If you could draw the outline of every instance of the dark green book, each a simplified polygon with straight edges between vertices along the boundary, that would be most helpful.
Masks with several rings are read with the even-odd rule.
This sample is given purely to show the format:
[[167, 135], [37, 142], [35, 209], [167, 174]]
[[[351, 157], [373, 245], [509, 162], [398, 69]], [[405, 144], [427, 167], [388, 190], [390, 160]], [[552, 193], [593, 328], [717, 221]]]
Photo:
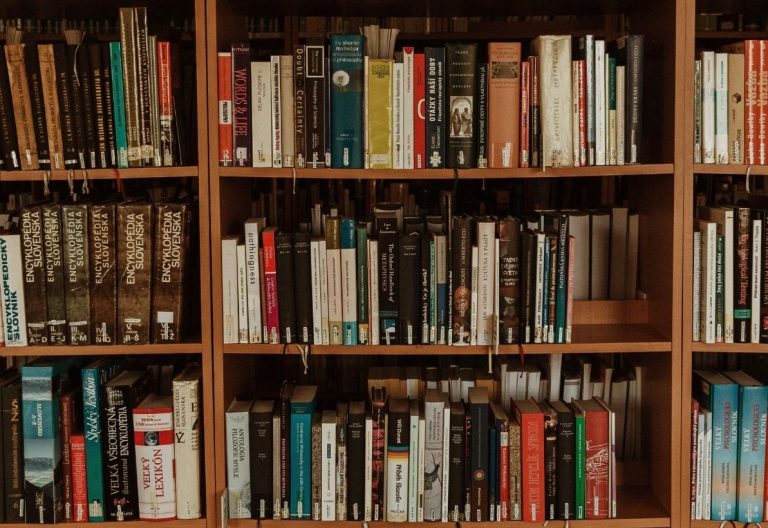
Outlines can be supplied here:
[[364, 132], [363, 113], [365, 36], [360, 35], [332, 35], [330, 39], [331, 99], [331, 138], [332, 168], [363, 168], [363, 144]]

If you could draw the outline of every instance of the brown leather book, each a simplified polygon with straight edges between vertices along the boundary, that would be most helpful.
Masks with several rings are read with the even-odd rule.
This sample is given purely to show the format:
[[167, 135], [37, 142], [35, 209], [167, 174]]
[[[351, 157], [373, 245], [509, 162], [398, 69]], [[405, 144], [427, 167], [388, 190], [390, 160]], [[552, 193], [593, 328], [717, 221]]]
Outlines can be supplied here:
[[90, 345], [90, 277], [88, 233], [88, 204], [62, 204], [63, 250], [64, 256], [66, 313], [69, 331], [68, 340], [70, 345]]
[[25, 299], [28, 345], [48, 345], [47, 308], [45, 270], [42, 209], [41, 205], [33, 205], [22, 209], [20, 216], [20, 234], [21, 234]]
[[10, 44], [5, 46], [5, 58], [7, 63], [13, 106], [17, 138], [19, 147], [21, 166], [22, 170], [32, 170], [39, 169], [37, 147], [35, 137], [30, 94], [24, 59], [23, 44]]
[[488, 97], [489, 101], [488, 124], [489, 162], [490, 168], [497, 168], [518, 167], [519, 163], [520, 101], [520, 78], [521, 44], [516, 42], [493, 42], [488, 44], [488, 54], [490, 63]]
[[90, 225], [89, 235], [91, 276], [91, 293], [92, 339], [95, 344], [111, 345], [116, 343], [116, 318], [117, 314], [116, 277], [116, 211], [114, 203], [92, 204], [89, 215]]
[[117, 206], [117, 223], [118, 257], [117, 261], [118, 277], [118, 344], [149, 344], [150, 328], [151, 275], [153, 241], [152, 236], [152, 206], [149, 202], [137, 201], [122, 203]]
[[55, 170], [61, 170], [65, 168], [64, 159], [64, 149], [61, 130], [60, 119], [59, 96], [57, 86], [57, 75], [53, 47], [50, 43], [43, 45], [38, 45], [38, 56], [40, 68], [48, 143], [51, 164], [51, 168]]
[[153, 271], [151, 337], [153, 343], [171, 343], [180, 341], [184, 283], [190, 212], [188, 204], [183, 202], [169, 202], [154, 204], [155, 240], [155, 250]]

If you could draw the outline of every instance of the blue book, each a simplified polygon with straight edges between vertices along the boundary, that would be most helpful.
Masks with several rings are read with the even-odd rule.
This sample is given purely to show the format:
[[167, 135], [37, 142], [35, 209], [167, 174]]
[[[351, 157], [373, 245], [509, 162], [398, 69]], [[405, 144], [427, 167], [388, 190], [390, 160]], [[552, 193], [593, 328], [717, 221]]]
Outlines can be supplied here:
[[340, 225], [340, 229], [342, 300], [342, 333], [344, 345], [357, 345], [358, 341], [357, 305], [365, 300], [357, 298], [357, 291], [356, 270], [357, 266], [356, 245], [356, 228], [354, 219], [342, 218]]
[[290, 403], [290, 492], [289, 499], [291, 519], [310, 519], [312, 510], [311, 494], [312, 460], [312, 420], [314, 412], [317, 386], [295, 386]]
[[333, 168], [363, 168], [363, 141], [364, 135], [363, 122], [364, 71], [365, 37], [361, 35], [346, 35], [339, 34], [330, 36], [331, 132], [331, 163]]
[[737, 496], [737, 520], [746, 523], [762, 522], [763, 516], [763, 501], [766, 436], [766, 420], [768, 416], [768, 388], [744, 372], [725, 372], [726, 376], [739, 385], [739, 408], [740, 424], [738, 442], [738, 481], [736, 486]]
[[115, 376], [121, 367], [121, 362], [114, 358], [102, 358], [93, 362], [81, 370], [81, 381], [83, 400], [83, 431], [85, 439], [87, 486], [88, 518], [90, 522], [100, 522], [105, 520], [104, 515], [105, 496], [104, 481], [104, 473], [102, 453], [101, 402], [102, 386], [108, 381]]
[[62, 456], [60, 434], [60, 396], [63, 388], [67, 386], [70, 368], [76, 363], [73, 358], [43, 358], [21, 367], [22, 403], [22, 431], [24, 458], [24, 480], [26, 512], [26, 522], [35, 524], [61, 522], [63, 519], [62, 466]]
[[694, 395], [703, 407], [711, 411], [713, 424], [712, 429], [712, 453], [711, 520], [736, 520], [738, 446], [739, 386], [721, 373], [708, 370], [695, 370], [694, 375]]
[[111, 63], [112, 98], [115, 136], [115, 145], [117, 157], [117, 168], [128, 168], [128, 153], [125, 106], [123, 84], [123, 74], [121, 50], [120, 42], [110, 42], [109, 47]]

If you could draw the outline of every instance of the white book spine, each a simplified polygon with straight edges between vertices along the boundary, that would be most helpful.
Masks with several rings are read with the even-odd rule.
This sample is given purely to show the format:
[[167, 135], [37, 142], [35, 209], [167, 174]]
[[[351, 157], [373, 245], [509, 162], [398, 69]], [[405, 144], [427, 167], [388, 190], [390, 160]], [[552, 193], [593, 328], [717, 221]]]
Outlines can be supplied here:
[[281, 97], [281, 89], [280, 82], [281, 78], [280, 65], [280, 56], [271, 56], [270, 65], [271, 93], [271, 114], [272, 136], [272, 166], [278, 169], [282, 167], [282, 138]]
[[448, 502], [449, 490], [449, 476], [450, 454], [450, 405], [445, 405], [443, 409], [442, 438], [442, 484], [441, 522], [448, 522], [449, 516], [449, 506]]
[[715, 300], [716, 278], [715, 266], [716, 260], [716, 232], [714, 223], [708, 222], [703, 226], [702, 233], [702, 315], [703, 335], [705, 343], [715, 343]]
[[716, 163], [721, 164], [729, 164], [728, 137], [728, 53], [715, 53], [715, 60], [715, 155]]
[[322, 477], [321, 492], [321, 520], [326, 521], [335, 521], [336, 497], [336, 492], [335, 488], [336, 478], [336, 422], [328, 423], [324, 420], [321, 426], [322, 449], [321, 456], [321, 473]]
[[496, 272], [496, 221], [477, 222], [478, 273], [477, 332], [477, 345], [492, 345], [494, 333], [494, 315], [496, 311], [495, 306], [497, 305], [495, 292]]
[[701, 233], [702, 232], [696, 230], [693, 234], [693, 267], [692, 304], [693, 308], [692, 321], [692, 341], [696, 342], [700, 341], [701, 307]]
[[470, 330], [470, 345], [475, 346], [477, 342], [478, 314], [478, 247], [473, 245], [471, 255], [471, 306], [470, 310], [471, 315]]
[[236, 248], [237, 266], [238, 328], [239, 343], [248, 343], [249, 339], [248, 334], [248, 328], [247, 289], [246, 251], [244, 244], [238, 244]]
[[327, 276], [328, 296], [328, 315], [330, 334], [330, 344], [337, 345], [343, 344], [342, 333], [343, 310], [342, 306], [343, 298], [341, 289], [342, 287], [341, 264], [341, 248], [331, 249], [326, 249]]
[[533, 43], [539, 58], [539, 69], [541, 104], [541, 167], [568, 167], [573, 165], [571, 112], [572, 90], [571, 65], [571, 36], [561, 36], [545, 35], [537, 38]]
[[625, 165], [625, 92], [626, 88], [625, 71], [625, 66], [620, 65], [616, 67], [616, 159], [616, 165]]
[[751, 343], [760, 343], [760, 315], [761, 287], [762, 283], [761, 279], [762, 261], [762, 220], [753, 220], [752, 246], [751, 309], [751, 330], [750, 335], [751, 339]]
[[735, 331], [734, 322], [734, 279], [733, 270], [734, 260], [731, 255], [734, 255], [734, 213], [732, 207], [725, 210], [723, 227], [724, 235], [724, 342], [733, 344]]
[[419, 453], [418, 449], [419, 437], [419, 418], [418, 414], [410, 414], [410, 421], [409, 449], [408, 468], [408, 498], [407, 503], [408, 507], [407, 514], [407, 518], [408, 522], [417, 522], [418, 479], [419, 463], [418, 459]]
[[[442, 235], [435, 238], [436, 264], [436, 276], [437, 290], [435, 294], [437, 299], [439, 299], [438, 292], [441, 284], [445, 284], [447, 289], [448, 281], [447, 246], [447, 241], [446, 236]], [[447, 323], [447, 313], [444, 318], [443, 324], [439, 324], [437, 339], [438, 344], [444, 345], [449, 341]], [[437, 308], [439, 314], [440, 307]]]
[[246, 222], [244, 226], [247, 282], [247, 296], [248, 342], [253, 343], [262, 343], [261, 306], [261, 295], [259, 249], [259, 225], [255, 222]]
[[704, 451], [706, 440], [706, 432], [703, 422], [703, 413], [699, 413], [699, 427], [697, 433], [697, 447], [696, 466], [697, 474], [696, 484], [695, 507], [692, 513], [692, 518], [698, 520], [703, 520], [703, 491], [705, 478], [703, 474], [704, 458], [705, 456]]
[[251, 85], [252, 155], [254, 167], [272, 167], [272, 113], [271, 106], [272, 96], [270, 62], [251, 62]]
[[0, 236], [0, 299], [2, 299], [2, 310], [3, 332], [6, 346], [27, 346], [27, 330], [23, 281], [20, 234], [6, 234]]
[[222, 301], [223, 337], [224, 343], [238, 343], [239, 339], [238, 299], [237, 292], [237, 240], [232, 238], [222, 240]]
[[414, 169], [414, 119], [413, 110], [414, 106], [413, 102], [415, 85], [414, 82], [414, 49], [406, 47], [403, 51], [403, 113], [403, 168], [408, 169]]
[[176, 496], [174, 472], [174, 445], [169, 441], [158, 442], [153, 439], [173, 431], [173, 413], [171, 409], [158, 409], [150, 410], [136, 409], [133, 413], [134, 432], [142, 441], [136, 440], [134, 444], [137, 480], [143, 484], [138, 487], [139, 520], [168, 520], [176, 518]]
[[[387, 449], [386, 462], [386, 466], [387, 470], [385, 479], [386, 521], [391, 522], [406, 522], [408, 519], [408, 510], [409, 458], [407, 453], [395, 452], [391, 452]], [[390, 422], [388, 428], [396, 427], [396, 425]], [[404, 429], [409, 428], [409, 424], [402, 424]]]
[[715, 93], [715, 53], [710, 51], [706, 51], [702, 53], [702, 161], [704, 163], [715, 163]]
[[244, 412], [226, 412], [227, 472], [227, 481], [229, 504], [229, 518], [251, 518], [250, 505], [251, 501], [250, 492], [250, 464], [248, 411]]
[[704, 449], [705, 457], [704, 455], [703, 473], [705, 478], [704, 483], [704, 488], [702, 493], [704, 502], [702, 510], [702, 515], [705, 520], [711, 520], [711, 514], [712, 470], [712, 434], [713, 430], [712, 415], [711, 411], [705, 411], [706, 432]]
[[418, 435], [418, 460], [417, 495], [417, 522], [424, 522], [424, 504], [425, 482], [425, 476], [424, 472], [425, 466], [425, 451], [426, 429], [426, 421], [422, 415], [419, 419]]
[[330, 344], [329, 306], [328, 291], [327, 268], [327, 253], [325, 240], [319, 240], [320, 279], [321, 307], [322, 329], [322, 344], [326, 345]]
[[364, 521], [372, 521], [372, 470], [373, 448], [373, 425], [371, 416], [366, 416], [365, 435], [366, 440], [365, 447], [365, 453], [364, 470], [365, 474], [364, 491]]
[[295, 111], [293, 73], [293, 55], [282, 55], [279, 57], [280, 65], [280, 78], [281, 116], [281, 149], [282, 153], [283, 167], [294, 167], [294, 147]]
[[424, 405], [425, 419], [424, 458], [423, 470], [425, 482], [424, 486], [423, 517], [424, 521], [441, 521], [443, 494], [442, 490], [446, 483], [442, 480], [443, 446], [444, 439], [443, 426], [443, 402], [426, 401]]
[[595, 62], [594, 67], [595, 83], [594, 87], [595, 107], [595, 165], [606, 165], [606, 155], [607, 151], [606, 144], [607, 131], [606, 120], [606, 109], [605, 76], [605, 40], [595, 40], [594, 58]]
[[201, 406], [200, 393], [200, 380], [173, 380], [173, 410], [176, 490], [176, 506], [178, 519], [198, 519], [201, 515], [200, 478], [200, 428], [199, 411]]
[[580, 151], [581, 152], [579, 135], [580, 129], [579, 119], [580, 113], [579, 69], [579, 61], [574, 60], [571, 64], [571, 74], [573, 82], [572, 113], [571, 123], [572, 125], [572, 141], [573, 145], [572, 149], [574, 153], [573, 162], [573, 166], [581, 166]]
[[321, 301], [320, 266], [320, 240], [311, 240], [310, 245], [311, 271], [312, 279], [312, 293], [311, 297], [312, 301], [313, 325], [313, 344], [318, 345], [322, 345], [322, 316]]
[[368, 240], [368, 261], [369, 283], [369, 310], [370, 324], [369, 326], [372, 345], [378, 345], [380, 341], [379, 297], [378, 266], [378, 244], [376, 240]]
[[403, 76], [404, 70], [403, 63], [394, 63], [392, 71], [392, 95], [393, 99], [392, 110], [392, 165], [394, 169], [402, 169], [404, 160], [403, 125], [404, 127], [404, 96], [403, 92], [404, 86], [404, 81]]
[[535, 291], [534, 314], [534, 343], [542, 343], [544, 334], [543, 329], [543, 307], [544, 285], [544, 257], [545, 245], [547, 241], [546, 235], [542, 233], [536, 233], [537, 244], [536, 249], [536, 276]]

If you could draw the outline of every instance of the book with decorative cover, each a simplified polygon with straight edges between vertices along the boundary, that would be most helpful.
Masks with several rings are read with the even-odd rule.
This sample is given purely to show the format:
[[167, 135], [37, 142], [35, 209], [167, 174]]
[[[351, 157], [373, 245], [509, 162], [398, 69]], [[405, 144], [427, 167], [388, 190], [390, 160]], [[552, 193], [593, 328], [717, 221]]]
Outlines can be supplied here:
[[50, 345], [66, 345], [68, 336], [65, 293], [65, 277], [63, 253], [62, 224], [62, 209], [60, 204], [49, 203], [42, 206], [44, 241], [44, 251], [48, 336]]
[[365, 49], [365, 37], [361, 35], [331, 35], [329, 51], [330, 52], [331, 122], [331, 138], [332, 166], [336, 168], [363, 168], [363, 83], [364, 79], [363, 60]]
[[118, 295], [117, 312], [118, 344], [145, 344], [149, 342], [151, 322], [151, 309], [150, 311], [153, 243], [152, 236], [152, 205], [146, 202], [137, 201], [117, 204], [117, 242], [118, 246], [117, 257]]
[[45, 102], [46, 95], [42, 80], [42, 66], [39, 59], [38, 48], [32, 40], [24, 44], [23, 54], [29, 89], [31, 112], [29, 117], [32, 121], [37, 149], [39, 169], [51, 170], [51, 159], [47, 129]]
[[476, 82], [478, 51], [478, 44], [462, 44], [452, 43], [446, 45], [445, 52], [447, 120], [448, 131], [447, 135], [446, 166], [450, 168], [467, 168], [476, 166], [476, 143], [475, 145], [477, 118], [477, 87]]
[[32, 105], [24, 58], [24, 44], [6, 44], [4, 48], [11, 96], [13, 104], [13, 113], [20, 157], [20, 165], [23, 170], [39, 169], [37, 146], [32, 115]]
[[133, 408], [132, 416], [134, 433], [133, 438], [136, 460], [135, 470], [137, 482], [142, 483], [138, 487], [138, 504], [139, 520], [161, 520], [176, 519], [176, 509], [174, 464], [174, 436], [172, 399], [170, 395], [162, 396], [155, 394], [150, 394], [142, 400], [140, 404]]
[[248, 95], [250, 88], [250, 46], [248, 42], [238, 42], [232, 44], [232, 118], [234, 166], [251, 166], [252, 162], [251, 143], [251, 134], [250, 103]]
[[68, 203], [62, 205], [63, 251], [64, 256], [66, 315], [68, 330], [68, 341], [70, 345], [86, 345], [91, 344], [90, 331], [91, 326], [90, 303], [90, 269], [88, 235], [88, 217], [89, 205], [81, 203]]
[[154, 262], [152, 268], [152, 294], [151, 337], [153, 343], [171, 343], [180, 342], [184, 301], [184, 280], [187, 263], [186, 259], [189, 242], [189, 233], [191, 218], [190, 205], [183, 201], [170, 201], [153, 204], [154, 222]]
[[445, 48], [427, 47], [425, 51], [425, 120], [426, 168], [445, 168], [445, 151], [446, 147], [445, 128]]
[[201, 443], [201, 367], [192, 363], [173, 379], [172, 386], [173, 402], [175, 470], [176, 482], [176, 514], [179, 519], [198, 519], [201, 515]]
[[115, 217], [116, 211], [114, 203], [92, 204], [89, 210], [90, 225], [89, 236], [90, 246], [91, 302], [92, 338], [93, 344], [116, 344], [116, 331], [117, 303], [116, 276], [116, 236]]
[[19, 229], [21, 237], [21, 241], [24, 281], [24, 297], [26, 309], [26, 326], [28, 345], [48, 345], [48, 339], [46, 282], [45, 277], [43, 213], [41, 204], [25, 207], [21, 212]]

